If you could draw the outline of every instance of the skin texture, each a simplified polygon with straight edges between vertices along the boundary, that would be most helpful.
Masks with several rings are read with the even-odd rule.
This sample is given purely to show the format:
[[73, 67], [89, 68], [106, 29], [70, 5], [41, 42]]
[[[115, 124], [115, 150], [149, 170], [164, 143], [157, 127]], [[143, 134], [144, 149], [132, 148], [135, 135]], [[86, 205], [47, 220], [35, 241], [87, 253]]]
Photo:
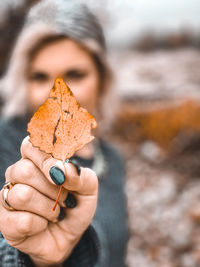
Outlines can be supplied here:
[[[96, 210], [98, 190], [98, 180], [94, 172], [90, 169], [81, 167], [81, 173], [79, 177], [75, 168], [71, 163], [64, 164], [36, 148], [32, 146], [27, 136], [22, 143], [21, 148], [22, 159], [17, 162], [8, 168], [6, 172], [6, 181], [17, 183], [9, 192], [8, 197], [8, 202], [17, 211], [10, 211], [4, 208], [1, 200], [0, 203], [0, 230], [9, 244], [29, 255], [37, 267], [54, 266], [59, 266], [68, 257], [75, 246], [90, 223]], [[87, 109], [90, 113], [94, 113], [97, 103], [99, 88], [99, 77], [98, 72], [92, 58], [88, 52], [76, 43], [68, 39], [55, 41], [40, 49], [30, 63], [27, 73], [28, 86], [27, 91], [27, 99], [29, 110], [32, 114], [45, 101], [53, 84], [56, 77], [62, 75], [73, 92], [80, 104]], [[59, 187], [54, 184], [49, 175], [49, 169], [53, 166], [57, 166], [62, 169], [67, 178], [64, 183], [62, 193], [56, 210], [53, 213], [52, 208], [58, 195]], [[73, 209], [66, 208], [63, 203], [69, 191], [72, 191], [77, 200], [77, 206]], [[92, 145], [89, 144], [77, 153], [84, 157], [90, 157], [93, 152]], [[56, 220], [60, 211], [60, 207], [65, 207], [64, 211], [67, 216], [61, 221]], [[2, 191], [0, 191], [0, 201], [2, 198]]]

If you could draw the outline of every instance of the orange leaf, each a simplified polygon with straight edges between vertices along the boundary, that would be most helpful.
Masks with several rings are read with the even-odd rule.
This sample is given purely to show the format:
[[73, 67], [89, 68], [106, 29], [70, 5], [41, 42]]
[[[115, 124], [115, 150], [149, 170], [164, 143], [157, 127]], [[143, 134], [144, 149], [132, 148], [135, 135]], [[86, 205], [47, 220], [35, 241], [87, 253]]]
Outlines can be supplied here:
[[48, 98], [45, 102], [35, 113], [28, 124], [28, 131], [30, 135], [30, 140], [34, 146], [39, 147], [43, 151], [47, 153], [51, 153], [54, 158], [64, 161], [69, 158], [78, 150], [95, 138], [91, 134], [91, 129], [96, 128], [97, 124], [93, 116], [88, 113], [86, 109], [80, 107], [72, 93], [65, 83], [62, 78], [57, 78]]

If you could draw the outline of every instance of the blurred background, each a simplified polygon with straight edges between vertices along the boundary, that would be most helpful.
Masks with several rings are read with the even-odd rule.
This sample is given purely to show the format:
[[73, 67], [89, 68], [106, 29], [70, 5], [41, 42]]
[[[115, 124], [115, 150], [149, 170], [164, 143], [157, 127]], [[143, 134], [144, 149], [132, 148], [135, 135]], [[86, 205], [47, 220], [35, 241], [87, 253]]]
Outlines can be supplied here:
[[[200, 267], [200, 0], [194, 0], [122, 0], [104, 0], [98, 1], [84, 0], [99, 18], [104, 28], [108, 45], [108, 55], [116, 80], [114, 87], [119, 100], [118, 112], [112, 127], [108, 131], [106, 135], [121, 151], [125, 159], [127, 175], [126, 185], [130, 230], [131, 236], [128, 247], [127, 262], [129, 267]], [[24, 17], [27, 11], [36, 0], [6, 0], [0, 2], [0, 76], [2, 77], [6, 69], [11, 51], [17, 35], [23, 24]]]

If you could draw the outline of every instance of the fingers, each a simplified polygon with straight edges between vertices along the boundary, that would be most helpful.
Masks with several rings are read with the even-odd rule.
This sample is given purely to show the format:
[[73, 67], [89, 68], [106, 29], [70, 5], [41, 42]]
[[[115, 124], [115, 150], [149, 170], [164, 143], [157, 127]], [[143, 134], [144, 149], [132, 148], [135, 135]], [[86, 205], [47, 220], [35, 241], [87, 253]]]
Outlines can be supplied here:
[[76, 170], [74, 166], [70, 163], [65, 163], [64, 168], [65, 166], [65, 173], [67, 178], [65, 181], [63, 185], [63, 187], [68, 189], [70, 191], [75, 191], [83, 195], [90, 195], [97, 194], [98, 188], [98, 180], [96, 175], [95, 172], [88, 168], [85, 168], [81, 167], [81, 171], [80, 176], [78, 175]]
[[[9, 167], [6, 171], [6, 181], [9, 181], [20, 184], [26, 184], [36, 189], [41, 193], [50, 198], [54, 200], [56, 200], [59, 191], [59, 187], [54, 185], [51, 183], [49, 181], [39, 169], [35, 165], [31, 160], [27, 159], [22, 159]], [[67, 194], [67, 190], [62, 190], [59, 203], [61, 204], [66, 198]]]
[[22, 157], [30, 159], [44, 174], [48, 179], [51, 183], [62, 184], [65, 189], [78, 192], [78, 193], [86, 195], [92, 194], [96, 194], [98, 189], [98, 181], [95, 173], [91, 169], [87, 168], [81, 168], [81, 172], [79, 176], [75, 167], [70, 163], [62, 163], [62, 161], [57, 160], [51, 157], [50, 155], [40, 151], [38, 148], [33, 147], [31, 143], [28, 138], [25, 138], [22, 144], [21, 149]]
[[16, 242], [22, 240], [28, 236], [34, 235], [39, 233], [43, 231], [47, 228], [48, 224], [47, 220], [35, 214], [27, 212], [21, 211], [9, 211], [4, 208], [1, 205], [0, 210], [1, 231], [2, 233], [6, 239], [13, 241], [15, 240]]
[[27, 211], [38, 215], [42, 217], [43, 217], [49, 221], [56, 222], [59, 215], [60, 209], [58, 205], [53, 213], [52, 208], [54, 204], [54, 201], [50, 199], [36, 190], [34, 188], [27, 185], [21, 184], [15, 184], [9, 192], [8, 197], [8, 203], [15, 209], [21, 211]]

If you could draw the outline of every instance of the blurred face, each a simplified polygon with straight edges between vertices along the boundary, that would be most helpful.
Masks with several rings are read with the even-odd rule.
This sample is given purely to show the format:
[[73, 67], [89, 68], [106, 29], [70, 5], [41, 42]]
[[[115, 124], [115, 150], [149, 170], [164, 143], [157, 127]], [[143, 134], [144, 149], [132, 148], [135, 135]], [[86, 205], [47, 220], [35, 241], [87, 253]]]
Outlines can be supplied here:
[[40, 105], [44, 103], [48, 96], [51, 88], [53, 87], [54, 81], [58, 76], [62, 76], [74, 94], [80, 105], [84, 107], [93, 114], [96, 108], [99, 88], [99, 75], [94, 61], [89, 53], [83, 48], [75, 42], [69, 39], [63, 39], [52, 42], [41, 48], [36, 54], [29, 65], [28, 74], [28, 108], [31, 113], [35, 112]]

